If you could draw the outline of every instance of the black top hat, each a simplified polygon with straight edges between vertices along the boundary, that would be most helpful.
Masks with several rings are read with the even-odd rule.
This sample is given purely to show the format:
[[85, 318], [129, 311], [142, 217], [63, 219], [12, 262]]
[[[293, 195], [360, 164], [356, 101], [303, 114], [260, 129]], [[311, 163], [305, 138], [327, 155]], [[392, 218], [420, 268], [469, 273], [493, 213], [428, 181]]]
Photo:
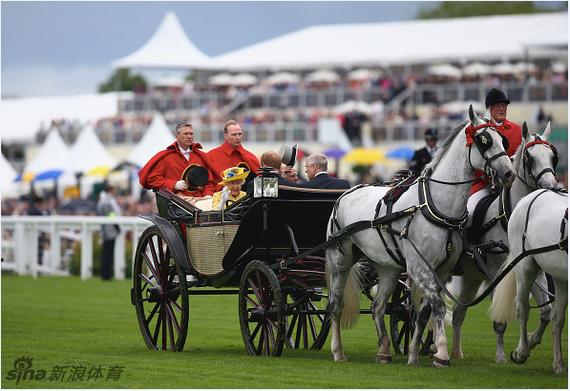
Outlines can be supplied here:
[[427, 139], [438, 139], [438, 133], [436, 129], [434, 128], [429, 128], [425, 130], [424, 134], [424, 138]]
[[205, 168], [197, 164], [190, 164], [183, 172], [181, 178], [183, 180], [187, 183], [190, 189], [197, 189], [205, 186], [208, 181], [208, 170]]
[[287, 146], [281, 146], [279, 152], [280, 157], [281, 155], [282, 163], [288, 166], [292, 167], [295, 165], [296, 161], [298, 146], [298, 144], [295, 144], [295, 145], [291, 147]]
[[496, 104], [501, 103], [505, 103], [509, 105], [510, 101], [507, 97], [504, 92], [498, 89], [494, 88], [492, 88], [487, 94], [485, 100], [485, 104], [486, 108], [488, 108]]

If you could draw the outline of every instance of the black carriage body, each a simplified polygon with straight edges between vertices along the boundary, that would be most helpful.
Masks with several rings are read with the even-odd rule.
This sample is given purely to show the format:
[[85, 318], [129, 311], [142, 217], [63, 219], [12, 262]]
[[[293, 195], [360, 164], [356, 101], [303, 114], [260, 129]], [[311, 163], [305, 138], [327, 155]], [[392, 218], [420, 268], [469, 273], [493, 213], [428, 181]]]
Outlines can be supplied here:
[[[260, 260], [276, 268], [274, 264], [318, 245], [325, 241], [327, 223], [336, 200], [344, 191], [332, 190], [298, 189], [285, 186], [279, 186], [279, 198], [247, 199], [233, 205], [223, 213], [219, 211], [202, 212], [167, 191], [161, 190], [156, 194], [160, 218], [147, 216], [164, 232], [171, 242], [178, 242], [175, 248], [185, 248], [185, 256], [178, 251], [173, 255], [187, 273], [194, 274], [202, 278], [207, 286], [221, 287], [237, 286], [246, 263], [254, 259]], [[210, 257], [212, 263], [220, 262], [216, 266], [206, 265], [199, 258]], [[324, 251], [314, 255], [324, 257]], [[170, 222], [170, 227], [164, 227], [166, 222]], [[200, 251], [192, 247], [199, 247]]]

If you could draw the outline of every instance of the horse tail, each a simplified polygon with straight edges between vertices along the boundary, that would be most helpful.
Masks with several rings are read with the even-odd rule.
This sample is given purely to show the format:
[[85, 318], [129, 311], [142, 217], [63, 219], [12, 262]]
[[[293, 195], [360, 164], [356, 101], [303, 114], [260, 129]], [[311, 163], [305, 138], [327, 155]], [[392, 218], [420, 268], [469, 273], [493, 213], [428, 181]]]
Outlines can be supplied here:
[[[356, 263], [351, 268], [349, 272], [343, 294], [343, 302], [340, 320], [340, 324], [343, 329], [352, 328], [358, 323], [360, 312], [360, 296], [362, 289], [363, 274], [358, 263]], [[331, 273], [327, 263], [325, 267], [327, 288], [328, 286], [330, 288]]]
[[360, 295], [362, 291], [362, 273], [358, 263], [351, 267], [344, 291], [343, 307], [340, 320], [341, 328], [353, 328], [358, 322], [360, 311]]
[[[489, 315], [495, 322], [504, 323], [515, 319], [515, 306], [516, 284], [516, 276], [514, 270], [511, 270], [500, 282], [495, 289], [493, 295], [492, 303], [489, 310]], [[510, 255], [504, 265], [510, 264], [511, 260], [511, 256]]]

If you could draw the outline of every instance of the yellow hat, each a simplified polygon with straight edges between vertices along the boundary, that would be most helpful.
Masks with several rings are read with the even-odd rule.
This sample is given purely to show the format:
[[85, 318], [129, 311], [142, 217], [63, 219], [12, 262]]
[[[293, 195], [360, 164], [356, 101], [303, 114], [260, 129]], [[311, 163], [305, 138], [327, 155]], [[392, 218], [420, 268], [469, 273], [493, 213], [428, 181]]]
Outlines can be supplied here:
[[232, 167], [225, 170], [221, 173], [222, 181], [217, 184], [224, 185], [228, 183], [240, 180], [245, 180], [249, 172], [245, 168], [241, 167]]

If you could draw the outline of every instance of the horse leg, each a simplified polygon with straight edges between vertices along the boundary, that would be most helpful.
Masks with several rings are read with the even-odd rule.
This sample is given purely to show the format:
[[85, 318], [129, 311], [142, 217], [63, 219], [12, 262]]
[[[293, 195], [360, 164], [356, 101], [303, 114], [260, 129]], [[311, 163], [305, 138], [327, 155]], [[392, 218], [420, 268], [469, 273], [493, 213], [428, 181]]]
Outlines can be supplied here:
[[352, 259], [352, 254], [350, 250], [346, 251], [344, 256], [337, 248], [331, 248], [326, 250], [327, 266], [327, 274], [330, 273], [329, 296], [329, 302], [328, 306], [331, 317], [331, 351], [335, 362], [340, 362], [347, 361], [343, 348], [341, 338], [340, 323], [340, 319], [342, 311], [344, 291], [350, 269], [353, 264]]
[[495, 359], [496, 363], [506, 363], [507, 361], [504, 348], [504, 335], [506, 331], [507, 327], [507, 323], [498, 322], [494, 321], [493, 324], [493, 328], [495, 332], [496, 338], [496, 355]]
[[453, 337], [452, 358], [463, 358], [464, 356], [461, 346], [461, 330], [462, 324], [465, 318], [468, 307], [459, 303], [467, 303], [473, 300], [482, 281], [479, 280], [468, 279], [464, 274], [458, 297], [458, 303], [455, 303], [453, 310], [452, 327], [453, 325]]
[[378, 337], [378, 347], [379, 347], [376, 361], [380, 363], [388, 363], [392, 362], [392, 356], [390, 350], [390, 339], [388, 335], [384, 319], [384, 315], [386, 310], [388, 299], [396, 287], [400, 273], [400, 270], [388, 269], [377, 270], [379, 277], [378, 291], [374, 300], [371, 306], [372, 314], [375, 324]]
[[554, 279], [556, 294], [556, 299], [554, 303], [554, 309], [552, 313], [552, 324], [553, 346], [553, 369], [556, 375], [566, 375], [567, 371], [562, 354], [561, 337], [565, 321], [565, 317], [568, 299], [567, 294], [567, 281], [563, 281], [556, 279]]
[[415, 327], [413, 336], [410, 344], [408, 358], [408, 365], [415, 365], [419, 364], [419, 350], [422, 337], [424, 331], [429, 319], [431, 312], [431, 306], [424, 301], [426, 300], [422, 300], [422, 303], [417, 313], [417, 317], [415, 321]]
[[529, 259], [519, 266], [515, 271], [516, 277], [516, 288], [515, 311], [519, 324], [520, 332], [518, 345], [515, 351], [511, 352], [511, 360], [518, 364], [524, 363], [528, 358], [530, 354], [530, 350], [528, 344], [527, 325], [530, 307], [529, 302], [529, 294], [537, 273], [538, 271], [538, 267], [533, 259]]
[[[550, 304], [540, 307], [540, 319], [538, 328], [534, 332], [529, 335], [529, 347], [531, 350], [536, 346], [541, 343], [541, 339], [550, 320], [551, 309], [551, 305]], [[538, 304], [546, 303], [550, 298], [547, 294], [542, 291], [535, 283], [531, 289], [532, 294]], [[547, 287], [546, 277], [544, 273], [540, 273], [536, 281], [539, 284], [544, 287]]]

